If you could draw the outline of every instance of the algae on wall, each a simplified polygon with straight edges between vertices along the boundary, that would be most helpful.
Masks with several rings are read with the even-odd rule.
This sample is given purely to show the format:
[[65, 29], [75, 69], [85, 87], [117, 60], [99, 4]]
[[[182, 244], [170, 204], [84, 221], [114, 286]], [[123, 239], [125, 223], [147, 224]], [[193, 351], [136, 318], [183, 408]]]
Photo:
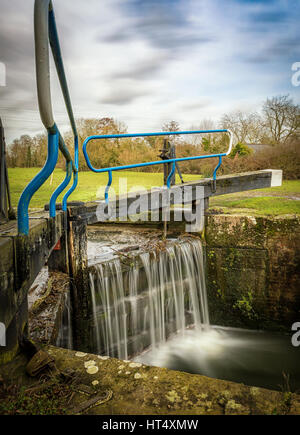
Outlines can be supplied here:
[[300, 219], [296, 217], [273, 218], [261, 217], [251, 217], [227, 215], [209, 215], [207, 219], [205, 232], [206, 246], [206, 262], [207, 286], [211, 323], [226, 326], [247, 327], [251, 328], [277, 330], [290, 330], [292, 323], [300, 319], [300, 278], [299, 274], [300, 244]]

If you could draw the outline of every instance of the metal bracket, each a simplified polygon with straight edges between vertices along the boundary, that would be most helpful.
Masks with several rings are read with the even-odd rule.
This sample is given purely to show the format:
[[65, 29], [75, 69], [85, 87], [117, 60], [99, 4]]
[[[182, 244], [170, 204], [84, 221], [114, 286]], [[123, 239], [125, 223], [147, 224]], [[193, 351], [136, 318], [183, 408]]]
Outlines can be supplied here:
[[216, 191], [216, 179], [212, 179], [211, 182], [211, 189], [214, 194]]

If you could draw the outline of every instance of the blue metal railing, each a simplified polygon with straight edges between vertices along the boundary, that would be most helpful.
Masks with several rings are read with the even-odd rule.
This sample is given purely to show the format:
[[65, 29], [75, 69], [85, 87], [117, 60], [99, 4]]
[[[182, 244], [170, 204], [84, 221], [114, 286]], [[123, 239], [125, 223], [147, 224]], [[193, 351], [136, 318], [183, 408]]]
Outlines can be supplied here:
[[[233, 139], [233, 135], [231, 131], [227, 129], [221, 129], [217, 130], [206, 130], [166, 132], [147, 133], [127, 134], [103, 135], [96, 135], [87, 137], [83, 144], [83, 153], [89, 169], [97, 173], [101, 173], [108, 172], [108, 182], [105, 191], [105, 202], [108, 203], [108, 197], [109, 189], [112, 183], [112, 172], [115, 171], [130, 169], [155, 165], [168, 163], [172, 163], [172, 167], [167, 180], [167, 187], [170, 188], [171, 180], [175, 170], [176, 161], [177, 162], [210, 158], [219, 158], [218, 164], [213, 172], [213, 180], [216, 181], [216, 173], [222, 162], [222, 157], [227, 155], [231, 152]], [[228, 133], [230, 137], [229, 146], [227, 152], [216, 154], [195, 156], [178, 158], [149, 162], [105, 168], [94, 168], [90, 161], [87, 151], [87, 145], [89, 141], [97, 139], [129, 138], [138, 137], [161, 136], [178, 135], [206, 134], [209, 133]]]
[[[56, 214], [56, 200], [69, 184], [73, 171], [73, 184], [65, 194], [62, 203], [62, 209], [66, 212], [68, 198], [78, 185], [78, 136], [66, 79], [57, 31], [53, 8], [51, 0], [35, 0], [34, 17], [36, 70], [38, 100], [41, 119], [48, 133], [48, 153], [45, 165], [42, 169], [25, 188], [18, 203], [18, 228], [19, 234], [27, 235], [29, 230], [29, 219], [28, 210], [31, 198], [35, 193], [49, 177], [54, 170], [58, 159], [58, 149], [64, 155], [66, 162], [66, 173], [65, 178], [52, 194], [49, 205], [49, 214], [52, 219]], [[112, 183], [112, 172], [122, 170], [161, 164], [165, 164], [166, 160], [141, 163], [98, 169], [92, 166], [87, 153], [87, 145], [90, 140], [97, 139], [108, 139], [119, 138], [179, 135], [213, 133], [228, 133], [230, 137], [229, 147], [226, 153], [186, 157], [182, 158], [171, 158], [166, 161], [173, 164], [167, 180], [167, 187], [170, 188], [171, 180], [175, 170], [175, 166], [177, 162], [218, 157], [220, 161], [213, 172], [213, 180], [216, 181], [216, 173], [222, 162], [222, 157], [227, 155], [231, 152], [233, 135], [230, 130], [224, 129], [220, 130], [205, 130], [170, 132], [105, 135], [96, 135], [86, 138], [83, 144], [83, 151], [88, 167], [93, 171], [99, 173], [108, 171], [108, 181], [105, 191], [105, 201], [108, 202], [109, 189]], [[74, 138], [74, 162], [53, 118], [50, 83], [49, 54], [49, 44], [50, 44], [54, 60]]]
[[[27, 235], [29, 230], [29, 221], [28, 210], [30, 201], [33, 195], [49, 177], [54, 170], [58, 159], [58, 150], [59, 148], [66, 160], [66, 175], [64, 180], [57, 188], [51, 196], [49, 206], [49, 214], [52, 219], [56, 214], [56, 201], [58, 196], [62, 193], [69, 183], [73, 171], [73, 184], [63, 197], [62, 208], [65, 212], [67, 209], [67, 200], [76, 187], [78, 182], [78, 136], [66, 79], [57, 31], [53, 8], [51, 0], [35, 0], [34, 13], [35, 46], [36, 74], [39, 108], [41, 119], [48, 133], [48, 154], [46, 162], [42, 169], [25, 188], [19, 200], [18, 207], [18, 230], [19, 234]], [[74, 162], [54, 120], [52, 109], [50, 81], [49, 56], [49, 42], [51, 47], [52, 53], [54, 60], [74, 138]]]

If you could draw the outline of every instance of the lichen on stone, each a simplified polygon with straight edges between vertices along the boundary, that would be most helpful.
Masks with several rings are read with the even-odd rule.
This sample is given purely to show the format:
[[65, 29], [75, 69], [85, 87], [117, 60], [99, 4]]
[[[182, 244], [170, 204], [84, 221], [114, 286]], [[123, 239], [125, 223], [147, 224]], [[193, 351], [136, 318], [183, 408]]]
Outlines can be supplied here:
[[87, 373], [92, 375], [93, 374], [97, 373], [99, 369], [98, 368], [97, 366], [93, 365], [89, 366], [88, 365], [86, 372], [87, 370]]
[[257, 396], [255, 395], [259, 394], [259, 388], [257, 387], [251, 387], [250, 390], [250, 394], [253, 396]]
[[220, 404], [218, 405], [224, 406], [230, 399], [231, 395], [229, 391], [225, 390], [218, 395], [217, 402]]
[[96, 362], [93, 360], [88, 360], [90, 361], [86, 361], [84, 364], [85, 368], [89, 368], [88, 367], [96, 365]]
[[239, 403], [238, 403], [234, 400], [232, 399], [228, 401], [225, 407], [225, 414], [237, 415], [244, 414], [249, 414], [250, 412], [249, 410]]
[[172, 390], [168, 392], [165, 396], [166, 397], [168, 401], [172, 402], [172, 403], [181, 401], [180, 397], [175, 390]]
[[79, 351], [75, 353], [75, 356], [80, 357], [84, 357], [88, 354], [83, 352], [81, 352]]
[[142, 364], [141, 363], [133, 362], [129, 364], [129, 367], [134, 368], [138, 368], [142, 366]]

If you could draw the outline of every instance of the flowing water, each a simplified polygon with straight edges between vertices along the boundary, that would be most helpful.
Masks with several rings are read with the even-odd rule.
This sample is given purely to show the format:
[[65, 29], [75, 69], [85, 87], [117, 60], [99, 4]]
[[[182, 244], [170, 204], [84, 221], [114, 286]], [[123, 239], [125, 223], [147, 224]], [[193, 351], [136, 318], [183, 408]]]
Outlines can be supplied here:
[[166, 343], [162, 343], [158, 348], [146, 350], [134, 360], [142, 363], [196, 374], [200, 374], [215, 378], [243, 383], [248, 385], [286, 391], [290, 390], [300, 392], [300, 376], [299, 353], [300, 349], [292, 346], [290, 337], [282, 334], [233, 328], [213, 327], [200, 333], [194, 330], [187, 331], [184, 337], [176, 335], [170, 338]]
[[62, 317], [62, 321], [57, 338], [56, 343], [57, 346], [69, 349], [73, 349], [73, 344], [72, 321], [72, 313], [70, 297], [70, 293], [66, 292], [64, 295], [65, 300], [64, 303], [64, 308]]
[[92, 341], [95, 345], [94, 351], [123, 359], [140, 352], [150, 345], [154, 347], [165, 342], [170, 335], [176, 333], [185, 335], [187, 326], [193, 325], [196, 330], [208, 329], [209, 319], [204, 277], [202, 244], [197, 240], [191, 240], [187, 242], [173, 243], [161, 252], [144, 252], [133, 259], [129, 266], [124, 267], [119, 257], [108, 262], [95, 265], [90, 274], [91, 294], [93, 313], [93, 337]]
[[204, 274], [202, 245], [200, 240], [191, 239], [185, 242], [173, 242], [163, 251], [142, 252], [129, 259], [117, 256], [106, 262], [95, 264], [90, 270], [90, 280], [93, 317], [91, 323], [92, 329], [91, 348], [92, 352], [124, 359], [132, 358], [146, 364], [159, 366], [262, 387], [295, 391], [300, 389], [300, 367], [298, 363], [299, 349], [291, 346], [290, 336], [231, 328], [214, 327], [210, 325]]

